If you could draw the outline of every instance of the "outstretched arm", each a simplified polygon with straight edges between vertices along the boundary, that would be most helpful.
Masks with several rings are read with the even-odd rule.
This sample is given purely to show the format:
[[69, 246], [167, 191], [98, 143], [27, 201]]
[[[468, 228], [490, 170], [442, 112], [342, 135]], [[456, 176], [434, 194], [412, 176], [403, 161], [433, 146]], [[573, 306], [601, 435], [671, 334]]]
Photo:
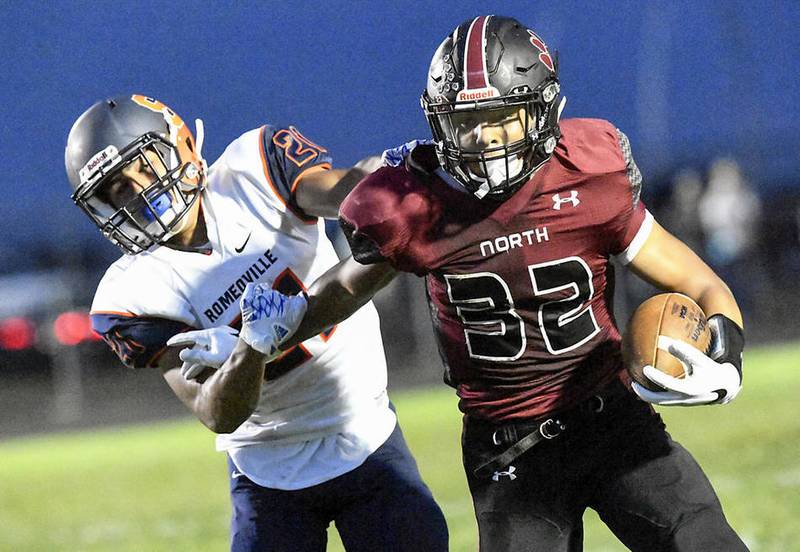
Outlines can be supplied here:
[[351, 256], [341, 261], [316, 280], [308, 289], [308, 306], [305, 316], [297, 330], [289, 340], [280, 347], [284, 350], [305, 340], [346, 319], [354, 313], [395, 277], [396, 271], [387, 261], [368, 265], [363, 265], [354, 260]]
[[334, 219], [338, 217], [339, 206], [347, 195], [360, 180], [381, 166], [382, 162], [380, 156], [373, 156], [361, 160], [349, 169], [312, 170], [303, 175], [297, 184], [295, 195], [297, 203], [307, 214], [325, 218]]
[[[242, 298], [243, 328], [238, 337], [221, 327], [179, 334], [168, 342], [174, 346], [161, 358], [160, 365], [166, 380], [175, 393], [209, 429], [218, 433], [231, 433], [251, 415], [258, 403], [266, 363], [279, 353], [274, 346], [285, 350], [348, 318], [394, 278], [395, 270], [386, 262], [363, 266], [349, 257], [333, 267], [310, 286], [306, 299], [302, 296], [287, 297], [264, 285], [248, 284]], [[200, 371], [197, 364], [210, 367], [195, 379], [189, 378]], [[182, 359], [186, 366], [181, 370]]]
[[[395, 273], [388, 263], [363, 266], [348, 258], [333, 267], [313, 284], [308, 291], [308, 312], [300, 325], [298, 321], [302, 314], [299, 304], [305, 302], [302, 297], [285, 298], [287, 309], [273, 309], [269, 312], [261, 311], [261, 321], [253, 320], [253, 331], [244, 331], [236, 343], [229, 342], [227, 347], [234, 350], [218, 369], [201, 371], [206, 362], [185, 366], [182, 374], [178, 348], [173, 347], [162, 358], [160, 363], [165, 379], [176, 394], [208, 428], [218, 433], [232, 432], [251, 415], [257, 405], [266, 362], [271, 358], [252, 346], [257, 342], [283, 343], [280, 348], [285, 350], [315, 335], [350, 316], [391, 280]], [[380, 157], [369, 157], [349, 169], [317, 170], [311, 168], [296, 183], [295, 197], [299, 205], [307, 214], [336, 219], [341, 201], [362, 178], [382, 165]], [[250, 284], [244, 295], [258, 295], [259, 300], [273, 304], [282, 295], [264, 285], [252, 289]], [[276, 323], [289, 331], [289, 341], [284, 342], [285, 337], [275, 335]], [[185, 356], [197, 353], [195, 343], [183, 342]], [[242, 317], [245, 328], [250, 325], [247, 315]], [[218, 337], [224, 337], [223, 332], [207, 330]], [[203, 373], [194, 380], [198, 372]]]

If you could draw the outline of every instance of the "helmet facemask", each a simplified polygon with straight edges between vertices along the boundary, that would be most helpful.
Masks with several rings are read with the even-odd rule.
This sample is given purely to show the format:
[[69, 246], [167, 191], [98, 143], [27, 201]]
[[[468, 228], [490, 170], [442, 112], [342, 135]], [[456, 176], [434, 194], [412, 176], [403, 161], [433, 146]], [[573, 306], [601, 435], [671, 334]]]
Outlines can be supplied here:
[[[470, 192], [480, 199], [505, 200], [524, 184], [539, 167], [550, 158], [560, 136], [558, 125], [559, 108], [557, 104], [559, 85], [555, 79], [550, 79], [534, 91], [475, 101], [450, 102], [446, 101], [433, 102], [427, 94], [423, 94], [422, 105], [432, 130], [433, 137], [437, 144], [437, 152], [443, 168]], [[495, 145], [477, 135], [488, 130], [504, 137]], [[476, 133], [474, 137], [465, 136], [469, 132]]]
[[[73, 201], [89, 216], [107, 238], [128, 254], [136, 254], [168, 240], [184, 228], [188, 220], [186, 216], [200, 196], [204, 177], [200, 167], [192, 159], [183, 163], [177, 146], [155, 133], [146, 133], [119, 152], [111, 145], [99, 165], [89, 174], [81, 174], [82, 184], [72, 196]], [[128, 178], [132, 171], [136, 179]]]

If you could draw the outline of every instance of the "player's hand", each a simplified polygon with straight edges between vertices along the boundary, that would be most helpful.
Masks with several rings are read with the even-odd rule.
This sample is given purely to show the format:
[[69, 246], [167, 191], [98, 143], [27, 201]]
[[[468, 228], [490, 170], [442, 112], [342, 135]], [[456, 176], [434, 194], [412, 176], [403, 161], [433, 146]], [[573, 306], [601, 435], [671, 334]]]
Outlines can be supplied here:
[[680, 360], [685, 366], [687, 375], [683, 378], [676, 378], [647, 365], [643, 369], [644, 375], [651, 381], [665, 389], [665, 391], [651, 391], [635, 382], [632, 383], [632, 388], [640, 398], [648, 402], [660, 405], [691, 406], [709, 404], [725, 404], [733, 400], [741, 389], [741, 376], [736, 367], [729, 362], [719, 363], [689, 344], [659, 335], [657, 347], [668, 352]]
[[419, 145], [434, 144], [433, 140], [427, 139], [421, 140], [413, 140], [396, 147], [384, 151], [381, 157], [384, 166], [390, 166], [395, 167], [404, 163], [406, 157], [410, 154], [413, 149]]
[[385, 165], [382, 156], [377, 155], [373, 155], [362, 159], [353, 165], [353, 169], [358, 169], [367, 175], [379, 169]]
[[179, 357], [183, 362], [181, 369], [182, 376], [187, 380], [195, 379], [208, 367], [218, 369], [225, 363], [238, 341], [238, 331], [228, 326], [223, 326], [201, 330], [190, 331], [178, 334], [168, 340], [167, 345], [173, 347], [187, 347], [180, 351]]
[[307, 300], [303, 295], [287, 296], [263, 284], [247, 284], [240, 302], [242, 317], [242, 329], [239, 337], [252, 348], [266, 355], [268, 362], [280, 355], [279, 345], [287, 340], [298, 328], [305, 314], [307, 307]]

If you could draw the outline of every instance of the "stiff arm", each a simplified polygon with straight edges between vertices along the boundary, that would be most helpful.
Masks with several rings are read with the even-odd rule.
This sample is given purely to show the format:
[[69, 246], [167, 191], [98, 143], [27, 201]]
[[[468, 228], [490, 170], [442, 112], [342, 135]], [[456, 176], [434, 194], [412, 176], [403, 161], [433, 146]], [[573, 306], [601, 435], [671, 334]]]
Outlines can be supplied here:
[[348, 318], [366, 303], [380, 290], [393, 280], [397, 272], [387, 261], [366, 265], [362, 265], [351, 256], [341, 261], [316, 280], [308, 289], [308, 307], [304, 318], [292, 337], [280, 347], [284, 350], [301, 342]]

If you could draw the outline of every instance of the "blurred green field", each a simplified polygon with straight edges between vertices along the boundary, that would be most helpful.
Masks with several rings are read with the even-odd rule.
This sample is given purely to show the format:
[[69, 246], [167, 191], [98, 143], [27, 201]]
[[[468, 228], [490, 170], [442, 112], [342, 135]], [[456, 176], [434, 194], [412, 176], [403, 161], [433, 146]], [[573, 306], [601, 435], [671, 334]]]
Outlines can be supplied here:
[[[213, 451], [213, 435], [193, 420], [146, 426], [0, 442], [0, 551], [218, 551], [227, 549], [229, 510], [224, 456]], [[723, 407], [662, 410], [673, 435], [693, 452], [715, 485], [729, 519], [753, 551], [800, 551], [800, 414], [795, 400], [800, 393], [800, 345], [755, 349], [747, 355], [745, 390], [733, 404]], [[405, 432], [424, 475], [448, 518], [452, 551], [476, 550], [476, 530], [470, 501], [460, 463], [459, 442], [460, 422], [452, 390], [442, 388], [393, 394]], [[625, 551], [591, 512], [586, 517], [586, 551]], [[342, 550], [335, 532], [331, 530], [331, 550]]]

